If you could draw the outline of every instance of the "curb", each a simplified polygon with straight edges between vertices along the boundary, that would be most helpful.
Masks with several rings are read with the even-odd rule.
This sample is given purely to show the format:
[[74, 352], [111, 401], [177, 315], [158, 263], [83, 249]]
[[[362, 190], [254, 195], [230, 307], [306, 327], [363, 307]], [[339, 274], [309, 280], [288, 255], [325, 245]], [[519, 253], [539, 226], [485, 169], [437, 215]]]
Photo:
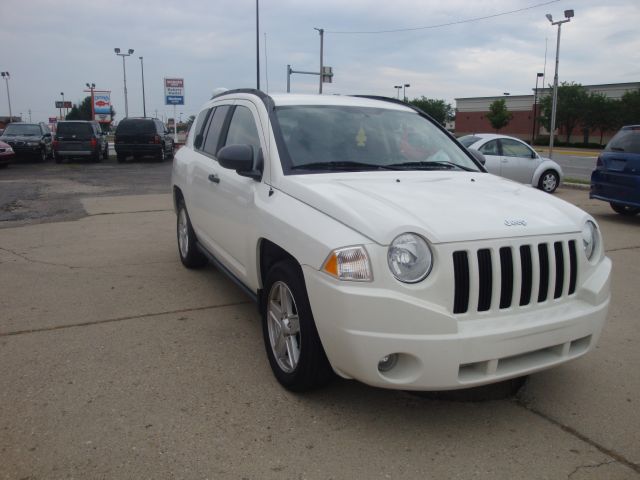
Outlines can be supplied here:
[[560, 187], [577, 190], [590, 190], [590, 185], [586, 184], [577, 183], [573, 183], [569, 182], [570, 183], [563, 182]]

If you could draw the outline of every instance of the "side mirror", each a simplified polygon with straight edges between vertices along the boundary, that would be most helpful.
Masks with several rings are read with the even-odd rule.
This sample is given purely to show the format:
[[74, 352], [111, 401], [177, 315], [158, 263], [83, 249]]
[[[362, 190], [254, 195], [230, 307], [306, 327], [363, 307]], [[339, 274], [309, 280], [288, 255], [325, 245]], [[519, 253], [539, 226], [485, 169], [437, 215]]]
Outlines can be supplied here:
[[468, 149], [469, 152], [473, 155], [476, 160], [480, 162], [480, 164], [484, 166], [486, 163], [486, 159], [484, 155], [479, 151], [475, 149]]
[[50, 138], [52, 137], [52, 134], [50, 133], [45, 133], [44, 136]]
[[254, 169], [254, 155], [252, 146], [244, 144], [245, 145], [228, 145], [219, 150], [217, 156], [218, 163], [224, 168], [235, 170], [239, 175], [248, 177], [258, 181], [262, 178], [262, 171], [259, 169]]

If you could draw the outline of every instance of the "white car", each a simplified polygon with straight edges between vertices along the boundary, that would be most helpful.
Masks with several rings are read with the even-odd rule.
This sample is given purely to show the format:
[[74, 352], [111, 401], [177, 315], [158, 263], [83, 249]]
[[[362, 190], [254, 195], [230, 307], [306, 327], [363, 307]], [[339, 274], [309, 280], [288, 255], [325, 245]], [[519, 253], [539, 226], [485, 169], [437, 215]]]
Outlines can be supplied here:
[[517, 138], [498, 134], [474, 134], [461, 137], [457, 140], [467, 148], [480, 151], [486, 159], [485, 167], [489, 173], [497, 175], [522, 183], [528, 184], [538, 188], [548, 193], [554, 192], [563, 178], [563, 174], [561, 166], [552, 160], [541, 156], [526, 143]]
[[358, 97], [284, 94], [270, 96], [255, 90], [233, 90], [213, 97], [200, 111], [183, 148], [176, 154], [172, 177], [177, 223], [178, 253], [186, 268], [202, 267], [209, 259], [259, 303], [267, 356], [276, 378], [286, 388], [297, 391], [321, 386], [334, 374], [380, 387], [410, 390], [443, 390], [470, 387], [522, 376], [575, 359], [594, 348], [604, 325], [610, 300], [610, 260], [605, 257], [600, 231], [593, 217], [569, 203], [524, 186], [486, 173], [480, 163], [440, 126], [425, 115], [400, 101]]

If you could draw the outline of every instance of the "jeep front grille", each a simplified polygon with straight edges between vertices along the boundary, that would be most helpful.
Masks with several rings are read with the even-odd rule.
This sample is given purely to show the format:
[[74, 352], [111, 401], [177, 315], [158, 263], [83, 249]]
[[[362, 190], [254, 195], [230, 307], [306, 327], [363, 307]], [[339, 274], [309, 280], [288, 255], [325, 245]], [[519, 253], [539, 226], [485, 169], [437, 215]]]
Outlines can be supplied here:
[[484, 312], [493, 309], [505, 309], [515, 306], [527, 306], [533, 301], [539, 303], [545, 302], [550, 298], [557, 299], [575, 293], [577, 281], [577, 257], [575, 240], [523, 245], [517, 247], [508, 246], [497, 248], [481, 248], [474, 250], [462, 250], [453, 252], [454, 284], [454, 299], [453, 312], [461, 315], [470, 311]]

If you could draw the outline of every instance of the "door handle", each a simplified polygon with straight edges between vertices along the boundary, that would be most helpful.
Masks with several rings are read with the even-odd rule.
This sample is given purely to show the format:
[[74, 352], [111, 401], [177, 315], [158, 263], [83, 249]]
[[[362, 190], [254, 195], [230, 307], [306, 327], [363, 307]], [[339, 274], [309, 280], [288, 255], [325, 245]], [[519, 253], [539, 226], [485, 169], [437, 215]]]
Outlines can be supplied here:
[[218, 184], [220, 183], [220, 178], [215, 174], [209, 174], [208, 176], [208, 180], [211, 182]]

